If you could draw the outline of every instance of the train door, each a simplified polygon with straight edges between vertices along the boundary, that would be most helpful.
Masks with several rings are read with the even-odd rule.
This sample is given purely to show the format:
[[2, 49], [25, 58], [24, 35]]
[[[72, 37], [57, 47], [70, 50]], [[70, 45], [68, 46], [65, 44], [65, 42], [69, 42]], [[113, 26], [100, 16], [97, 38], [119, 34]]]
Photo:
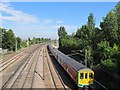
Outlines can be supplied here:
[[84, 84], [87, 85], [89, 84], [89, 73], [88, 72], [84, 72], [85, 77], [84, 80]]

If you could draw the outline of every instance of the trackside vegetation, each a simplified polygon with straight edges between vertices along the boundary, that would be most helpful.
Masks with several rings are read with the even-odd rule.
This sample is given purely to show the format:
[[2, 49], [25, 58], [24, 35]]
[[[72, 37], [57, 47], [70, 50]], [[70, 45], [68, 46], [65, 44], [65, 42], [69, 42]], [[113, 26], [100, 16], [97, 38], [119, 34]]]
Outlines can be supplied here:
[[0, 45], [1, 47], [0, 48], [4, 49], [2, 50], [7, 50], [8, 52], [11, 51], [15, 51], [15, 50], [17, 46], [17, 50], [21, 49], [22, 48], [28, 47], [35, 44], [46, 42], [50, 42], [52, 40], [48, 38], [35, 38], [37, 37], [32, 38], [28, 38], [24, 40], [19, 37], [16, 37], [12, 29], [10, 29], [0, 28]]
[[104, 17], [102, 22], [100, 22], [100, 27], [95, 27], [95, 18], [93, 14], [91, 13], [89, 14], [87, 22], [84, 26], [83, 24], [82, 27], [77, 29], [77, 32], [74, 33], [76, 34], [68, 35], [64, 26], [62, 26], [58, 29], [59, 43], [59, 50], [67, 54], [71, 52], [73, 50], [82, 50], [84, 54], [85, 58], [87, 61], [87, 63], [88, 67], [95, 68], [101, 68], [110, 72], [119, 74], [120, 76], [120, 2], [118, 2], [116, 6], [110, 11], [107, 13], [106, 17]]

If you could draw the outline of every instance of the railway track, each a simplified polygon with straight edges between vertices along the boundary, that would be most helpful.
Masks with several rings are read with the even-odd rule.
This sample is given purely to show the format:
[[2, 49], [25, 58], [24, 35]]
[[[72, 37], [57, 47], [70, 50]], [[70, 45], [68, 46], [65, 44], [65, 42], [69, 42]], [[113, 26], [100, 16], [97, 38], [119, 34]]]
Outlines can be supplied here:
[[[20, 59], [21, 57], [26, 55], [27, 54], [29, 53], [26, 53], [30, 51], [32, 47], [31, 46], [29, 51], [28, 48], [23, 50], [23, 51], [17, 54], [11, 58], [8, 59], [9, 58], [7, 57], [3, 59], [1, 59], [0, 66], [0, 72], [1, 72], [9, 66], [13, 64], [16, 60]], [[13, 53], [13, 55], [14, 55], [14, 54]], [[7, 59], [6, 59], [6, 58], [7, 58]]]
[[[14, 58], [18, 56], [23, 53], [24, 53], [30, 49], [28, 48], [26, 48], [19, 51], [15, 52], [10, 53], [12, 54], [6, 55], [2, 54], [2, 58], [0, 60], [1, 60], [0, 64], [1, 64], [9, 60], [10, 59]], [[31, 46], [30, 48], [32, 48]], [[4, 58], [4, 56], [5, 56], [5, 57]]]
[[[38, 59], [40, 51], [41, 50], [38, 50], [35, 55], [33, 60], [29, 66], [29, 68], [24, 82], [22, 88], [32, 88], [34, 77], [34, 73], [35, 69]], [[25, 70], [25, 72], [26, 72], [26, 71]]]
[[12, 53], [5, 55], [6, 54], [2, 54], [2, 58], [0, 60], [3, 62], [17, 55], [24, 50], [19, 50], [21, 51], [13, 52]]
[[[21, 52], [20, 54], [7, 61], [2, 64], [8, 66], [2, 71], [0, 73], [3, 74], [2, 85], [0, 87], [1, 90], [5, 90], [8, 89], [12, 90], [18, 88], [23, 89], [27, 88], [29, 89], [40, 88], [44, 88], [48, 89], [49, 88], [57, 90], [60, 89], [65, 90], [69, 88], [64, 84], [64, 83], [56, 68], [55, 67], [52, 62], [48, 52], [47, 49], [46, 45], [38, 45], [30, 49], [24, 53]], [[11, 63], [14, 61], [16, 63]], [[21, 60], [18, 60], [19, 59]], [[8, 63], [10, 64], [7, 64]]]
[[[22, 62], [12, 75], [7, 79], [5, 83], [3, 83], [3, 87], [2, 85], [1, 89], [4, 90], [7, 88], [11, 88], [9, 89], [13, 88], [17, 88], [18, 87], [22, 88], [26, 87], [26, 84], [25, 84], [28, 80], [29, 76], [31, 73], [31, 71], [32, 73], [34, 69], [35, 65], [33, 64], [35, 64], [37, 59], [34, 60], [34, 57], [35, 59], [36, 55], [39, 55], [39, 49], [37, 49], [41, 47], [38, 47], [31, 52], [29, 54], [27, 58], [29, 58], [24, 62]], [[24, 81], [19, 83], [18, 80], [19, 82], [20, 80]], [[31, 69], [32, 67], [33, 68], [33, 69]], [[25, 77], [22, 77], [23, 76]], [[20, 86], [21, 86], [23, 87], [21, 87]]]
[[94, 79], [94, 84], [93, 89], [96, 90], [110, 90], [107, 88], [98, 81]]
[[[110, 90], [108, 89], [103, 85], [101, 83], [94, 79], [94, 84], [89, 86], [89, 87], [80, 88], [79, 90]], [[97, 85], [98, 86], [95, 85], [96, 83]]]
[[26, 54], [25, 50], [24, 52], [22, 52], [12, 58], [9, 59], [5, 61], [5, 60], [0, 63], [0, 72], [1, 72], [10, 65], [20, 58], [24, 55]]
[[43, 46], [40, 51], [37, 62], [35, 67], [33, 79], [32, 84], [32, 88], [45, 88], [44, 83], [44, 66], [43, 57], [44, 59], [43, 54], [43, 50], [44, 46]]
[[66, 90], [67, 88], [63, 82], [59, 74], [55, 68], [53, 64], [50, 59], [49, 54], [48, 56], [47, 46], [44, 51], [44, 54], [43, 54], [47, 61], [48, 66], [49, 70], [52, 80], [54, 87], [55, 90], [62, 89], [62, 90]]

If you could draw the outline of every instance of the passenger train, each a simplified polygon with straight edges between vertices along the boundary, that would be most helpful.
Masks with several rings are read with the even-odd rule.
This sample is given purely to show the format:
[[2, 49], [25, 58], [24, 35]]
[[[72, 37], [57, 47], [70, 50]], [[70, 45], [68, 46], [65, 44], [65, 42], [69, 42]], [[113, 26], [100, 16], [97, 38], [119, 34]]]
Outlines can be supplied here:
[[77, 84], [77, 86], [82, 88], [90, 85], [93, 84], [94, 80], [94, 71], [80, 63], [64, 54], [58, 50], [54, 48], [50, 45], [48, 45], [48, 48], [52, 54], [58, 62], [70, 76], [73, 81]]

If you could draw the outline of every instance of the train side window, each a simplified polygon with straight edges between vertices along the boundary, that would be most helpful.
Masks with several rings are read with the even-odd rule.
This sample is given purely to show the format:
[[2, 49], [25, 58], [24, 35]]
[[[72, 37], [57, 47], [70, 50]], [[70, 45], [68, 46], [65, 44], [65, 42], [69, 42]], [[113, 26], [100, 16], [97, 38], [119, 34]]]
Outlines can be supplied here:
[[84, 73], [80, 73], [80, 79], [83, 79], [84, 77]]
[[89, 73], [89, 78], [92, 79], [93, 79], [93, 74], [91, 73]]
[[87, 73], [85, 73], [85, 79], [87, 79]]

